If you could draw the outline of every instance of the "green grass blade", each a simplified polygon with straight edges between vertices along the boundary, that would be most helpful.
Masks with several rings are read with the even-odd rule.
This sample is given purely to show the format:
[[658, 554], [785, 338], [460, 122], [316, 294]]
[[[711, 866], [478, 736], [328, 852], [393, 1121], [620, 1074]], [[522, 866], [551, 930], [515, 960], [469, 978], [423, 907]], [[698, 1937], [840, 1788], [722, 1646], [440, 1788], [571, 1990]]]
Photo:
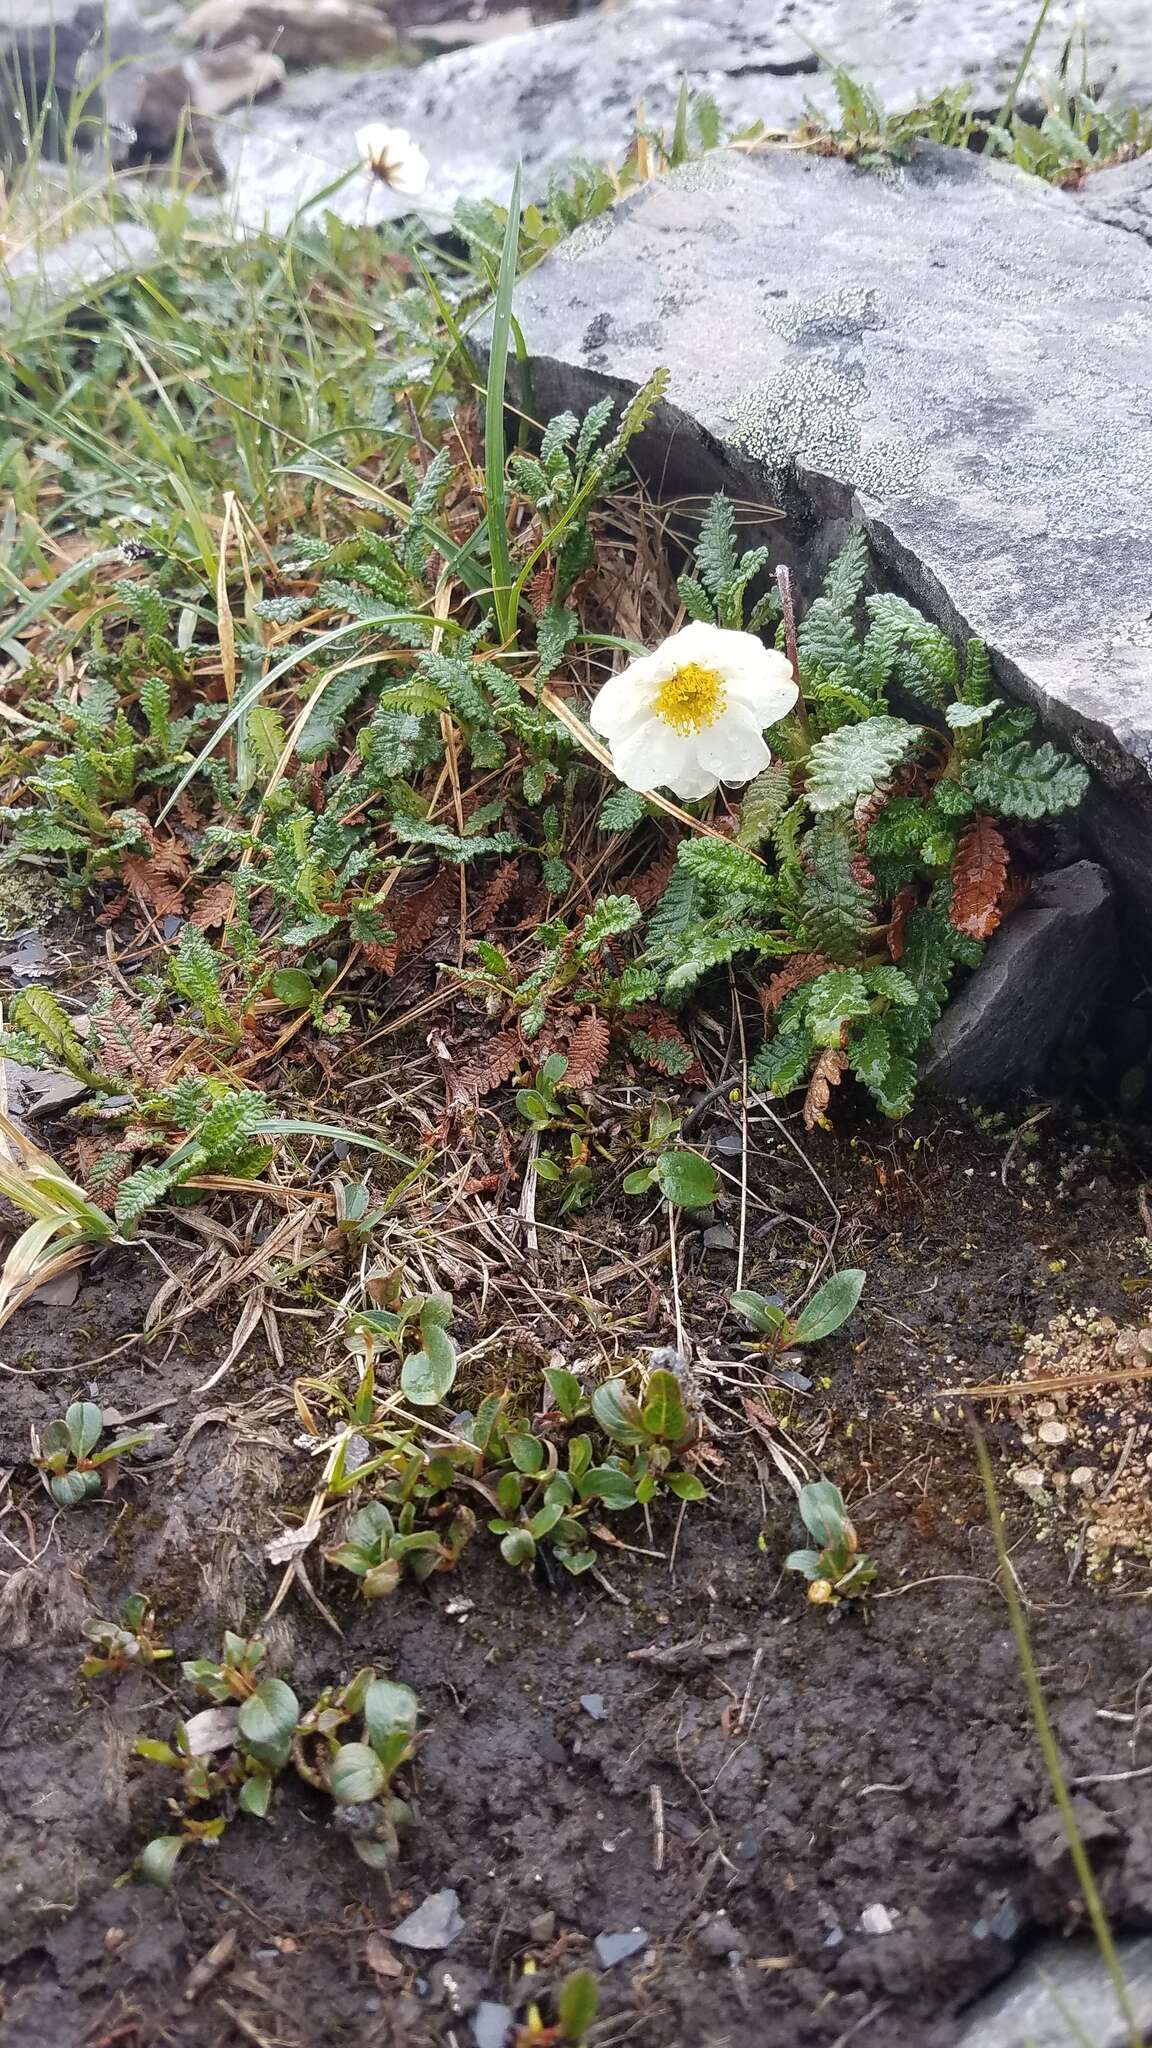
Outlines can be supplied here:
[[517, 604], [513, 585], [507, 517], [504, 417], [508, 356], [512, 326], [512, 300], [516, 278], [519, 244], [521, 169], [518, 164], [513, 181], [493, 311], [485, 410], [485, 483], [486, 517], [493, 598], [500, 639], [510, 640], [515, 628]]
[[1071, 1857], [1101, 1957], [1109, 1975], [1129, 2037], [1130, 2048], [1142, 2048], [1143, 2034], [1136, 2018], [1092, 1868], [1078, 1826], [1059, 1751], [1039, 1679], [1019, 1590], [1009, 1559], [998, 1493], [987, 1447], [979, 1427], [973, 1424], [973, 1434], [992, 1536], [998, 1560], [1001, 1586], [1007, 1603], [1030, 1709], [1051, 1789], [1063, 1823]]
[[1051, 0], [1041, 0], [1039, 11], [1021, 57], [996, 123], [998, 127], [1007, 128], [1012, 116], [1018, 94], [1051, 7]]

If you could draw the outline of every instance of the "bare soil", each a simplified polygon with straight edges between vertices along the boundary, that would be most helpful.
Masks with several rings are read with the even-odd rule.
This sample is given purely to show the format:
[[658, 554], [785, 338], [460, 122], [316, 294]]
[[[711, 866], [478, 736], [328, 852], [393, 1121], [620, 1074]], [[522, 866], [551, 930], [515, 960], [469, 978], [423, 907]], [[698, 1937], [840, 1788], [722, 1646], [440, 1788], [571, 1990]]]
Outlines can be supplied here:
[[[654, 1520], [654, 1557], [610, 1553], [603, 1576], [554, 1586], [510, 1572], [478, 1538], [455, 1573], [368, 1607], [333, 1573], [321, 1583], [343, 1639], [295, 1591], [267, 1629], [274, 1666], [304, 1695], [370, 1661], [417, 1688], [426, 1732], [411, 1779], [418, 1814], [392, 1885], [356, 1861], [319, 1798], [284, 1783], [265, 1823], [238, 1818], [217, 1848], [187, 1853], [170, 1894], [118, 1880], [149, 1835], [166, 1828], [164, 1774], [131, 1757], [138, 1736], [164, 1736], [192, 1703], [173, 1663], [132, 1679], [81, 1680], [81, 1623], [144, 1590], [179, 1655], [215, 1652], [223, 1626], [255, 1631], [277, 1582], [261, 1546], [305, 1507], [317, 1468], [300, 1447], [288, 1381], [257, 1341], [207, 1396], [191, 1396], [224, 1355], [231, 1329], [206, 1321], [89, 1366], [138, 1326], [157, 1279], [145, 1253], [116, 1251], [89, 1278], [73, 1310], [28, 1309], [4, 1332], [0, 1464], [12, 1471], [3, 1510], [0, 1923], [5, 2048], [134, 2048], [157, 2043], [315, 2048], [472, 2043], [471, 2007], [482, 1997], [520, 2009], [593, 1953], [595, 1936], [644, 1929], [637, 1953], [604, 1972], [596, 2040], [688, 2048], [831, 2048], [850, 2039], [892, 2048], [948, 2048], [959, 2011], [1042, 1933], [1080, 1928], [1084, 1913], [1036, 1750], [963, 1413], [937, 1390], [1018, 1371], [1023, 1339], [1061, 1312], [1138, 1319], [1152, 1259], [1138, 1205], [1146, 1148], [1052, 1115], [1008, 1154], [1021, 1116], [994, 1128], [930, 1108], [897, 1133], [866, 1127], [817, 1140], [810, 1157], [846, 1217], [836, 1259], [869, 1268], [865, 1300], [847, 1332], [808, 1356], [809, 1392], [762, 1386], [725, 1304], [735, 1256], [682, 1229], [682, 1301], [718, 1456], [709, 1503]], [[1035, 1648], [1072, 1779], [1093, 1780], [1143, 1764], [1124, 1720], [1148, 1662], [1146, 1570], [1131, 1558], [1091, 1585], [1010, 1478], [1022, 1455], [1017, 1423], [984, 1403]], [[636, 1223], [590, 1210], [502, 1276], [505, 1304], [521, 1288], [525, 1325], [570, 1363], [593, 1352], [596, 1305], [609, 1299], [639, 1352], [672, 1335], [668, 1269], [654, 1256], [632, 1277], [597, 1280], [646, 1248]], [[742, 1406], [749, 1393], [840, 1483], [881, 1573], [869, 1605], [829, 1617], [779, 1567], [800, 1534], [789, 1496]], [[80, 1393], [128, 1415], [176, 1395], [162, 1438], [107, 1499], [58, 1514], [29, 1470], [27, 1433]], [[831, 1213], [811, 1174], [770, 1123], [756, 1126], [747, 1284], [784, 1286]], [[1152, 1926], [1152, 1778], [1080, 1787], [1082, 1825], [1116, 1926]], [[456, 1889], [467, 1927], [445, 1957], [420, 1957], [382, 1939], [412, 1905], [445, 1886]], [[1140, 1382], [1099, 1389], [1121, 1444], [1142, 1464], [1147, 1401]], [[228, 1929], [237, 1941], [226, 1969], [189, 2003], [187, 1973]], [[674, 1669], [633, 1658], [635, 1651], [689, 1644]], [[884, 1905], [892, 1931], [862, 1932], [861, 1914]], [[458, 1302], [479, 1332], [481, 1302]]]

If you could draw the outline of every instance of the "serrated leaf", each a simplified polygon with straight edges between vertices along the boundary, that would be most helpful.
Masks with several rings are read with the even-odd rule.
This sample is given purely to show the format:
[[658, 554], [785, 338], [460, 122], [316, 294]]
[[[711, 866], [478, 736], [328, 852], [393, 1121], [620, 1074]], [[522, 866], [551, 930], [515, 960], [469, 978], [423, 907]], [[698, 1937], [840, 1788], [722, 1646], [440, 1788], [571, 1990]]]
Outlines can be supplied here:
[[1088, 769], [1046, 741], [1035, 747], [1025, 740], [999, 751], [965, 763], [961, 780], [979, 804], [1002, 816], [1034, 820], [1075, 808], [1086, 795], [1090, 780]]
[[855, 801], [857, 797], [880, 786], [922, 736], [922, 728], [898, 718], [885, 715], [869, 718], [857, 724], [842, 726], [818, 740], [809, 753], [805, 767], [805, 792], [810, 808], [819, 813], [832, 811]]
[[868, 1015], [870, 1010], [868, 991], [863, 975], [856, 970], [843, 968], [827, 972], [806, 985], [805, 1014], [808, 1028], [814, 1044], [821, 1047], [838, 1047], [842, 1044], [845, 1026], [849, 1021]]
[[736, 843], [742, 848], [753, 848], [768, 839], [790, 802], [792, 787], [792, 771], [788, 763], [774, 759], [747, 787], [743, 795]]
[[883, 1114], [896, 1118], [903, 1116], [910, 1107], [915, 1091], [917, 1072], [915, 1059], [902, 1047], [895, 1043], [886, 1022], [876, 1016], [849, 1043], [847, 1050], [849, 1065], [858, 1078], [868, 1089]]

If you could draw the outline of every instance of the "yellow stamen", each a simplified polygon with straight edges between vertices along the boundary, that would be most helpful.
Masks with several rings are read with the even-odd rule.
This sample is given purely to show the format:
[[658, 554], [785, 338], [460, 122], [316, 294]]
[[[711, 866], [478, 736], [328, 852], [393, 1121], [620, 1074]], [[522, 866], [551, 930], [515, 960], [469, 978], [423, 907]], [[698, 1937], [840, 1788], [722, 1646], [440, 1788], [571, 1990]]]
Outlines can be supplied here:
[[676, 671], [659, 689], [652, 706], [662, 720], [682, 734], [697, 732], [715, 722], [728, 707], [723, 679], [719, 672], [690, 662]]

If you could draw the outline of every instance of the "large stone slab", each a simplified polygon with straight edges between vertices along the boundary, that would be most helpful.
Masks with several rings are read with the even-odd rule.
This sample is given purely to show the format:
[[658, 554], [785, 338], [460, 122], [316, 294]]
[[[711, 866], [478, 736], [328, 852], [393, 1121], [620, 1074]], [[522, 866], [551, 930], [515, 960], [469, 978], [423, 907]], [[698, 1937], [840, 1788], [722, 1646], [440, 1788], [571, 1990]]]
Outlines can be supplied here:
[[1095, 222], [1067, 195], [962, 153], [932, 149], [884, 179], [835, 160], [773, 149], [750, 156], [724, 151], [653, 184], [577, 235], [519, 288], [517, 309], [532, 360], [536, 413], [632, 389], [662, 364], [671, 369], [668, 403], [638, 453], [655, 484], [698, 492], [721, 484], [787, 513], [786, 538], [814, 574], [854, 518], [868, 529], [885, 578], [955, 633], [988, 640], [1003, 688], [1040, 708], [1048, 725], [1098, 773], [1092, 812], [1097, 845], [1152, 916], [1152, 253], [1138, 236]]
[[[1087, 2048], [1128, 2048], [1132, 2035], [1120, 2011], [1108, 1971], [1095, 1946], [1084, 1939], [1061, 1944], [1049, 1941], [1036, 1948], [1002, 1985], [972, 2007], [954, 2048]], [[1118, 1955], [1136, 2022], [1142, 2031], [1152, 2025], [1152, 1939], [1142, 1937], [1118, 1941]]]
[[[989, 113], [1001, 104], [1035, 21], [1035, 0], [805, 0], [630, 0], [625, 4], [451, 55], [412, 71], [381, 68], [359, 74], [325, 68], [294, 81], [277, 105], [255, 113], [233, 153], [237, 210], [244, 222], [283, 224], [301, 200], [315, 197], [349, 163], [354, 128], [370, 120], [388, 120], [413, 130], [431, 160], [430, 205], [445, 210], [459, 197], [500, 197], [522, 159], [528, 188], [537, 192], [576, 157], [614, 166], [629, 145], [639, 104], [650, 121], [669, 129], [683, 76], [716, 100], [727, 123], [792, 126], [808, 101], [832, 112], [831, 64], [838, 61], [870, 85], [890, 108], [904, 107], [948, 87], [970, 85], [974, 106]], [[1152, 101], [1152, 12], [1144, 0], [1054, 0], [1026, 82], [1025, 97], [1051, 72], [1073, 29], [1085, 19], [1090, 83], [1117, 101]], [[348, 188], [330, 201], [336, 211], [357, 212], [360, 196]]]

